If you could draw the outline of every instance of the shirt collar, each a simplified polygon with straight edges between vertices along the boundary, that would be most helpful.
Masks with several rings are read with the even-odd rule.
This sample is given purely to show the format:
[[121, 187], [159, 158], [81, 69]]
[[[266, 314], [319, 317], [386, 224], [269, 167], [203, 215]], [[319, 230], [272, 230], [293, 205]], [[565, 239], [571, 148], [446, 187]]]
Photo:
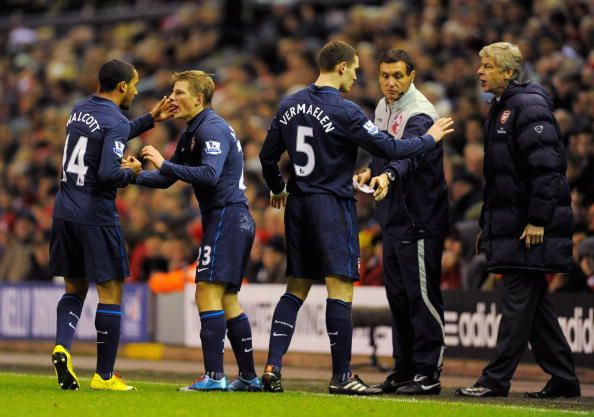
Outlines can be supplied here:
[[116, 109], [120, 112], [122, 112], [122, 109], [117, 106], [112, 100], [98, 96], [98, 95], [93, 94], [90, 98], [90, 100], [98, 104], [107, 105], [108, 105]]
[[199, 113], [187, 122], [188, 127], [188, 131], [195, 131], [197, 128], [207, 116], [209, 114], [214, 111], [210, 108], [205, 108]]
[[336, 95], [340, 95], [339, 90], [333, 87], [327, 86], [318, 86], [314, 84], [311, 84], [308, 88], [314, 92], [320, 92], [331, 93]]

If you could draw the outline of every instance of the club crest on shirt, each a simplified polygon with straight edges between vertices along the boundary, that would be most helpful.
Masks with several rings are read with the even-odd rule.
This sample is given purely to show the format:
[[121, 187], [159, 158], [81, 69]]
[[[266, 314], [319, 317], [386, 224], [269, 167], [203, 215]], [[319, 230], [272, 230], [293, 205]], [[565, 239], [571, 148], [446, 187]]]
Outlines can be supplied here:
[[502, 125], [506, 123], [509, 118], [511, 111], [509, 110], [505, 110], [502, 114], [500, 120], [500, 121]]
[[216, 141], [206, 141], [205, 143], [205, 147], [204, 151], [206, 154], [213, 155], [217, 155], [222, 153], [220, 146], [220, 142]]
[[395, 118], [395, 119], [390, 129], [390, 132], [393, 134], [391, 135], [396, 135], [402, 124], [403, 119], [403, 115], [401, 114]]
[[122, 159], [125, 146], [125, 144], [121, 142], [117, 141], [114, 142], [115, 147], [113, 149], [114, 152], [120, 159], [121, 157]]

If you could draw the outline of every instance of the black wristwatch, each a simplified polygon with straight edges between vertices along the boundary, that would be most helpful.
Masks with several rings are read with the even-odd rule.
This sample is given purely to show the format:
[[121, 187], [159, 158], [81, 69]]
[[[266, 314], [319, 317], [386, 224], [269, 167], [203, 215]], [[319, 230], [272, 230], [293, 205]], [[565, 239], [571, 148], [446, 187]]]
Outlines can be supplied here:
[[384, 172], [387, 176], [390, 183], [393, 183], [396, 179], [396, 178], [392, 171], [388, 170]]

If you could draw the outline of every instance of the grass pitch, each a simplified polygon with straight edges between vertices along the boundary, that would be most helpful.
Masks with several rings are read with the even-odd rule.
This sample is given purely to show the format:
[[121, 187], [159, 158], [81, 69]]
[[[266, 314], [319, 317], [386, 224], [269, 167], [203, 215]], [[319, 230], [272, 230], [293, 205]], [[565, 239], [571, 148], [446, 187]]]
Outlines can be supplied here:
[[[283, 394], [255, 393], [180, 393], [175, 390], [188, 381], [179, 383], [132, 380], [127, 381], [139, 389], [134, 392], [98, 392], [89, 389], [89, 378], [81, 378], [81, 391], [60, 391], [54, 376], [47, 375], [11, 373], [0, 373], [0, 416], [17, 417], [21, 416], [42, 417], [49, 416], [72, 417], [96, 417], [116, 416], [127, 417], [176, 416], [207, 417], [224, 416], [228, 417], [323, 416], [357, 417], [380, 416], [482, 417], [515, 416], [594, 416], [593, 403], [568, 402], [564, 408], [563, 403], [548, 402], [537, 405], [525, 402], [521, 405], [512, 398], [486, 402], [481, 400], [469, 402], [456, 401], [451, 392], [433, 399], [415, 398], [404, 398], [389, 396], [371, 398], [335, 396], [320, 393], [325, 386], [319, 382], [287, 381], [286, 386], [290, 391]], [[314, 389], [318, 392], [303, 392]]]

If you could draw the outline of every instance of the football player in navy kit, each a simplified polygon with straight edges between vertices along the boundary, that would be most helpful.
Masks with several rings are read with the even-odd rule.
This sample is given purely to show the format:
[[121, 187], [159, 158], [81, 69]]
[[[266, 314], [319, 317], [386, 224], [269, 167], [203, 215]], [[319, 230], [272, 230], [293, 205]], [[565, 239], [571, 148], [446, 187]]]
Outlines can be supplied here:
[[[278, 303], [272, 319], [268, 359], [262, 379], [264, 391], [282, 392], [280, 367], [294, 331], [298, 311], [306, 297], [314, 280], [324, 279], [328, 291], [326, 323], [332, 353], [333, 375], [329, 385], [330, 394], [373, 395], [382, 393], [380, 389], [371, 388], [350, 371], [352, 337], [351, 305], [353, 292], [353, 282], [358, 280], [359, 251], [357, 221], [352, 180], [358, 147], [362, 147], [374, 155], [394, 159], [407, 158], [433, 149], [442, 138], [453, 130], [451, 119], [440, 119], [422, 136], [406, 141], [395, 141], [376, 127], [353, 102], [340, 98], [340, 91], [348, 92], [356, 78], [359, 59], [353, 47], [342, 41], [332, 41], [323, 47], [318, 56], [320, 75], [314, 84], [283, 99], [269, 129], [267, 137], [260, 153], [264, 177], [271, 190], [271, 205], [277, 208], [286, 205], [285, 222], [287, 245], [287, 290]], [[293, 168], [287, 186], [280, 174], [278, 163], [281, 156], [287, 150]]]
[[[136, 178], [136, 183], [144, 186], [167, 188], [179, 179], [192, 185], [202, 213], [203, 237], [199, 251], [196, 273], [196, 300], [201, 322], [200, 334], [206, 371], [190, 385], [179, 390], [184, 391], [261, 391], [261, 385], [254, 368], [251, 327], [247, 316], [243, 311], [238, 300], [238, 294], [255, 235], [255, 224], [249, 212], [243, 179], [243, 151], [232, 127], [211, 108], [211, 102], [215, 87], [212, 77], [203, 71], [194, 70], [174, 74], [172, 79], [174, 84], [169, 100], [175, 108], [174, 117], [185, 120], [189, 126], [181, 135], [172, 159], [168, 162], [152, 145], [142, 148], [141, 155], [158, 169], [150, 172], [146, 171]], [[238, 363], [239, 376], [228, 385], [223, 366], [224, 339], [226, 330]]]
[[88, 289], [88, 282], [95, 283], [99, 298], [95, 320], [97, 335], [97, 368], [90, 385], [93, 389], [123, 391], [134, 389], [113, 372], [120, 336], [122, 288], [124, 278], [129, 275], [129, 267], [115, 202], [117, 188], [127, 186], [141, 170], [140, 161], [129, 161], [129, 168], [120, 168], [126, 141], [153, 127], [153, 123], [172, 116], [166, 109], [165, 97], [147, 114], [131, 122], [120, 112], [127, 109], [137, 93], [138, 73], [131, 64], [116, 59], [104, 63], [99, 72], [99, 90], [97, 94], [75, 104], [67, 123], [62, 176], [54, 206], [50, 245], [50, 273], [55, 276], [63, 276], [65, 280], [65, 293], [58, 303], [56, 345], [52, 353], [52, 359], [61, 389], [79, 390], [79, 381], [73, 369], [70, 348]]

